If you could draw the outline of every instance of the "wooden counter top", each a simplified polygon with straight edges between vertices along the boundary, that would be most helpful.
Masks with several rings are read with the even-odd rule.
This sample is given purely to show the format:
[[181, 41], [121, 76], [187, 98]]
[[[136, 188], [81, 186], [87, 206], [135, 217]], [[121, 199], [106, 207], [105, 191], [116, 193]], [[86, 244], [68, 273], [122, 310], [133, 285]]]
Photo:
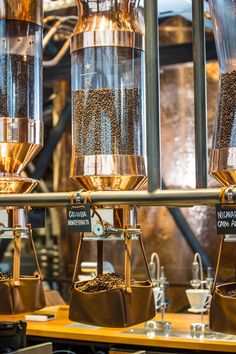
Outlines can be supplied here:
[[[55, 320], [44, 322], [28, 322], [27, 329], [27, 334], [30, 336], [35, 336], [51, 338], [58, 338], [68, 340], [84, 341], [106, 343], [122, 344], [142, 346], [185, 349], [204, 350], [213, 351], [236, 352], [236, 341], [221, 340], [215, 339], [199, 339], [162, 336], [149, 337], [145, 334], [135, 333], [123, 333], [132, 328], [143, 328], [144, 324], [124, 329], [117, 329], [93, 327], [71, 327], [71, 325], [75, 323], [68, 320], [68, 306], [57, 306], [55, 307], [49, 307], [39, 312], [46, 313], [55, 313], [57, 317]], [[184, 314], [166, 314], [166, 320], [172, 322], [172, 330], [189, 332], [190, 324], [193, 322], [199, 322], [200, 316], [198, 315]], [[19, 316], [0, 316], [0, 321], [13, 321], [24, 318], [24, 316], [17, 315]], [[160, 321], [160, 315], [156, 317]]]

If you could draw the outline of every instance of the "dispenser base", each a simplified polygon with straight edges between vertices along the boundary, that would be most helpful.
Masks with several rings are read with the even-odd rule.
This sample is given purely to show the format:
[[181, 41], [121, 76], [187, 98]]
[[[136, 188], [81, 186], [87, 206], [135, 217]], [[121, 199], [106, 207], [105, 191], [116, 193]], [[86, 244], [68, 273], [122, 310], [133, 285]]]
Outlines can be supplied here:
[[171, 322], [163, 321], [154, 321], [150, 320], [152, 321], [148, 321], [145, 323], [145, 327], [146, 329], [157, 330], [161, 330], [165, 331], [166, 330], [171, 330], [172, 328], [172, 326]]
[[209, 324], [205, 323], [192, 323], [190, 326], [191, 333], [198, 332], [210, 331], [209, 330]]

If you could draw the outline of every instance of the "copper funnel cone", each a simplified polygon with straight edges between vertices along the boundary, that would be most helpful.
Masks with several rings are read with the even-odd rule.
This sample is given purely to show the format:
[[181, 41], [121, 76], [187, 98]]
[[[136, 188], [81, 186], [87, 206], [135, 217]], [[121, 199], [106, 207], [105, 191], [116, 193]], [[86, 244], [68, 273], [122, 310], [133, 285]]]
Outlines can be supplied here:
[[[86, 156], [79, 156], [73, 157], [72, 155], [70, 177], [79, 188], [83, 188], [87, 190], [138, 190], [147, 181], [145, 163], [143, 156], [132, 156], [126, 155], [122, 156], [106, 155], [90, 155]], [[96, 168], [99, 165], [103, 167], [98, 172]]]
[[35, 156], [42, 147], [42, 130], [43, 132], [42, 123], [38, 120], [29, 119], [19, 118], [21, 119], [12, 118], [0, 117], [0, 173], [15, 174], [20, 174], [26, 166]]
[[38, 183], [38, 181], [33, 179], [21, 177], [22, 176], [8, 176], [10, 177], [2, 176], [4, 177], [0, 177], [0, 194], [24, 193], [29, 193], [35, 188]]

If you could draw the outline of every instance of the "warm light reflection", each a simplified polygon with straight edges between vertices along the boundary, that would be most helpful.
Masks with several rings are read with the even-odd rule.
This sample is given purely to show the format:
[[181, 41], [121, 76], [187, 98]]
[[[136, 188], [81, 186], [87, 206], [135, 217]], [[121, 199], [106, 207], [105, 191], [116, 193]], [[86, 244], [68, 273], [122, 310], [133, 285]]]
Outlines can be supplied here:
[[155, 331], [152, 330], [147, 332], [147, 336], [150, 340], [151, 339], [155, 338], [156, 334], [155, 335]]
[[7, 144], [0, 144], [0, 155], [2, 158], [6, 158], [8, 154], [8, 149]]
[[56, 9], [68, 7], [73, 6], [75, 6], [75, 0], [59, 0], [55, 1], [49, 0], [45, 0], [43, 1], [44, 5], [44, 11], [51, 11]]

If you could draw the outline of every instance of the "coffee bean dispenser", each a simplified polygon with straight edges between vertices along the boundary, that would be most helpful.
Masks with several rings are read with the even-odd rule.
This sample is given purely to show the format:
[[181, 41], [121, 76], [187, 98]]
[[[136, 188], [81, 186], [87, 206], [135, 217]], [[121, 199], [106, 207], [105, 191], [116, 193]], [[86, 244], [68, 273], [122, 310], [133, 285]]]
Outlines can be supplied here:
[[[42, 102], [42, 21], [43, 17], [42, 8], [42, 0], [1, 0], [0, 3], [0, 193], [23, 193], [30, 192], [37, 183], [37, 181], [19, 176], [26, 166], [33, 158], [41, 148], [43, 143]], [[14, 224], [17, 224], [18, 215], [23, 214], [16, 208], [9, 208], [7, 212], [14, 215], [8, 216], [8, 220], [14, 220]]]
[[71, 178], [78, 186], [90, 190], [129, 190], [138, 189], [146, 180], [144, 113], [144, 36], [137, 17], [138, 1], [126, 0], [77, 0], [79, 15], [78, 23], [71, 40], [73, 120], [72, 127], [73, 134], [72, 141], [72, 147]]
[[210, 163], [210, 173], [223, 185], [227, 186], [236, 183], [236, 47], [235, 43], [236, 33], [235, 29], [236, 27], [236, 1], [220, 0], [209, 0], [211, 12], [218, 57], [220, 68], [217, 115], [213, 141], [213, 146]]

